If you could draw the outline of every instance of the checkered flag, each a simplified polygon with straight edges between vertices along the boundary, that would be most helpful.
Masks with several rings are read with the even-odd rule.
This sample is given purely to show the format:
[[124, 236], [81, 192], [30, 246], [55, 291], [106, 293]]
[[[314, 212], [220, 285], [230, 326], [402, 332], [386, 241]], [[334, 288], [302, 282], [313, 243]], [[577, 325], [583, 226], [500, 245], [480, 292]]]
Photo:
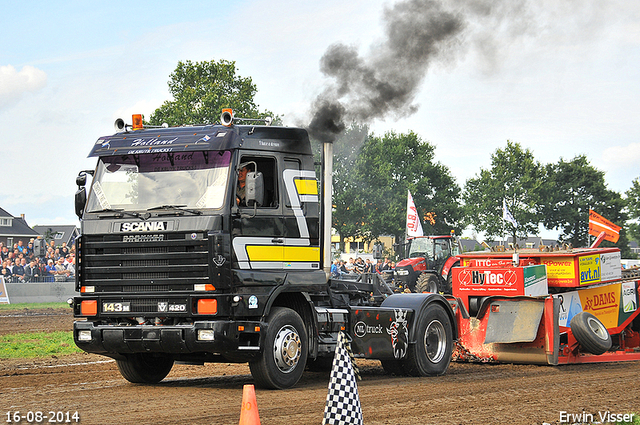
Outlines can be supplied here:
[[344, 332], [339, 332], [338, 337], [338, 341], [333, 362], [322, 425], [363, 425], [362, 413], [354, 370], [349, 352], [350, 347]]

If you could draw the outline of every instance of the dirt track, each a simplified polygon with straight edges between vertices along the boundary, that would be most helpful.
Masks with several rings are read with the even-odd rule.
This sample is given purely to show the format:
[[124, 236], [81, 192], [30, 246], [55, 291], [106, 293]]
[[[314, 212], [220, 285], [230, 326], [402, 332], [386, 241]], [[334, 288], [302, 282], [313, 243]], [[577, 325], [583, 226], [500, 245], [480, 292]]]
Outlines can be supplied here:
[[[488, 365], [453, 363], [445, 376], [433, 378], [386, 377], [378, 361], [358, 360], [363, 379], [358, 383], [365, 424], [525, 424], [560, 423], [560, 411], [574, 414], [591, 413], [597, 422], [599, 412], [624, 413], [635, 412], [640, 414], [640, 362], [635, 362], [552, 367], [523, 365]], [[115, 424], [124, 423], [147, 424], [237, 424], [239, 419], [243, 385], [253, 381], [246, 365], [216, 364], [201, 366], [176, 365], [164, 382], [154, 386], [131, 385], [121, 377], [114, 362], [100, 356], [81, 354], [40, 360], [0, 360], [0, 420], [5, 423], [7, 411], [78, 411], [83, 424]], [[321, 424], [328, 383], [328, 373], [306, 372], [301, 381], [294, 389], [283, 391], [257, 391], [257, 401], [262, 424]], [[51, 310], [42, 315], [0, 317], [0, 334], [18, 331], [71, 329], [72, 316], [65, 310]]]

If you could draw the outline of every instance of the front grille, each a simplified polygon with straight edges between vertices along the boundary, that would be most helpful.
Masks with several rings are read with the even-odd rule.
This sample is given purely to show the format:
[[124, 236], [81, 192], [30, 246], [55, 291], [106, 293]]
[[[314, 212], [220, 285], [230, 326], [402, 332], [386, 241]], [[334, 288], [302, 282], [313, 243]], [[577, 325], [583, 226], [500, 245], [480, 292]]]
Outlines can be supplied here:
[[145, 240], [138, 242], [125, 241], [125, 234], [82, 235], [79, 269], [82, 285], [95, 287], [95, 292], [133, 292], [192, 291], [195, 284], [209, 283], [209, 266], [206, 233], [204, 238], [193, 238], [191, 233], [167, 233], [157, 240]]
[[128, 247], [122, 248], [122, 254], [147, 254], [160, 253], [164, 253], [168, 252], [167, 247], [159, 246], [157, 247]]
[[170, 287], [167, 285], [122, 285], [122, 292], [133, 292], [137, 293], [144, 292], [162, 292], [169, 291]]
[[125, 260], [122, 262], [122, 266], [127, 267], [141, 267], [160, 266], [169, 265], [169, 259], [156, 259], [152, 260], [146, 259], [148, 260]]
[[165, 272], [148, 273], [146, 272], [137, 272], [133, 273], [123, 273], [122, 276], [123, 279], [160, 279], [169, 278], [169, 273]]

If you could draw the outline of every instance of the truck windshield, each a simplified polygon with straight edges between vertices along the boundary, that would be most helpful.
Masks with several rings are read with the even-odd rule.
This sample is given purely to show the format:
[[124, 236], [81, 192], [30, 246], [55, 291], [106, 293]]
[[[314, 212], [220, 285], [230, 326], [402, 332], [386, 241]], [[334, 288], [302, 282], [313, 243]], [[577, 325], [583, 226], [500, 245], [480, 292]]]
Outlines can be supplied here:
[[429, 238], [415, 238], [411, 240], [409, 251], [409, 258], [414, 258], [423, 257], [431, 259], [435, 258], [434, 257], [434, 248], [433, 241]]
[[227, 151], [199, 151], [195, 152], [128, 155], [113, 156], [100, 158], [87, 203], [86, 212], [97, 212], [107, 210], [140, 211], [163, 205], [174, 205], [192, 208], [219, 208], [223, 206], [230, 173], [231, 152]]

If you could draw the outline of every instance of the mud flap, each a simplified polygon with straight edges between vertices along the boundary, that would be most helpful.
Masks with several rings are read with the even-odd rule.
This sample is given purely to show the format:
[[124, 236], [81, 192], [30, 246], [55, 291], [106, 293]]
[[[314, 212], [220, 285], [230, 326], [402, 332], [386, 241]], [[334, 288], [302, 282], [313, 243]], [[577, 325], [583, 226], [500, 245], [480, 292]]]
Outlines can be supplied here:
[[513, 301], [493, 301], [489, 307], [490, 311], [487, 322], [487, 328], [484, 343], [504, 343], [533, 342], [536, 338], [544, 309], [544, 303], [539, 300], [515, 300]]

